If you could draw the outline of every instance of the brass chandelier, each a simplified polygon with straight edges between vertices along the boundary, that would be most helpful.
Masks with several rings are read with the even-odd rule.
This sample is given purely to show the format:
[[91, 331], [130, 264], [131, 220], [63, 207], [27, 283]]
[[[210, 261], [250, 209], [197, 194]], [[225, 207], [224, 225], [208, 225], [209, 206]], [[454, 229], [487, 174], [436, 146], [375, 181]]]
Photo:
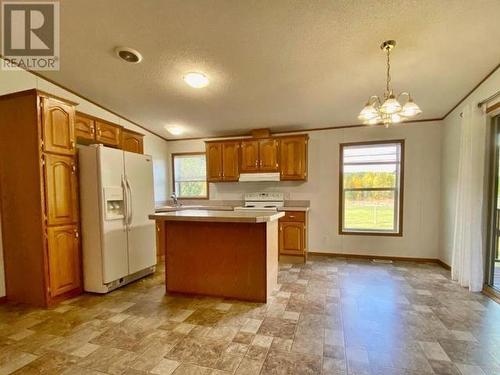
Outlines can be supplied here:
[[[382, 101], [380, 97], [376, 95], [371, 96], [368, 100], [365, 106], [361, 111], [358, 117], [365, 124], [374, 125], [382, 123], [387, 127], [391, 124], [399, 123], [422, 113], [421, 109], [413, 100], [411, 96], [408, 92], [401, 92], [396, 98], [391, 87], [390, 62], [390, 53], [397, 43], [393, 40], [389, 40], [382, 43], [380, 47], [387, 55], [386, 88]], [[403, 105], [397, 100], [402, 97], [406, 97], [406, 103]]]

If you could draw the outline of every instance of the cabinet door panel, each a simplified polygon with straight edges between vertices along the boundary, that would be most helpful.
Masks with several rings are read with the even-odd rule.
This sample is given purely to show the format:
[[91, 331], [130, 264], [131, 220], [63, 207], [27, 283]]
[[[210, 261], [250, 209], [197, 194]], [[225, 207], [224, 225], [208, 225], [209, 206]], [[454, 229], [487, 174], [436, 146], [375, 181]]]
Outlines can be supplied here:
[[81, 287], [79, 239], [77, 228], [74, 224], [69, 226], [48, 227], [48, 255], [50, 290], [51, 298]]
[[108, 146], [119, 147], [121, 143], [121, 128], [118, 126], [112, 124], [99, 121], [96, 121], [96, 141], [103, 144]]
[[135, 133], [130, 132], [124, 129], [122, 132], [122, 150], [142, 154], [143, 152], [143, 136], [140, 135]]
[[280, 254], [303, 254], [304, 250], [304, 233], [305, 229], [303, 223], [293, 222], [284, 222], [279, 224], [280, 229], [279, 240], [279, 246]]
[[78, 221], [78, 203], [77, 184], [76, 165], [73, 157], [46, 154], [44, 171], [45, 173], [45, 194], [47, 217], [48, 225], [57, 225], [75, 223]]
[[307, 138], [302, 136], [292, 137], [281, 138], [280, 143], [280, 174], [281, 180], [305, 180], [307, 177]]
[[76, 114], [75, 119], [75, 132], [76, 138], [78, 143], [86, 144], [90, 144], [95, 142], [95, 121], [91, 118]]
[[222, 144], [223, 162], [223, 181], [238, 181], [239, 177], [239, 142], [226, 142]]
[[207, 173], [207, 181], [213, 182], [222, 181], [223, 166], [222, 165], [222, 143], [207, 143], [206, 146]]
[[74, 122], [74, 107], [51, 98], [42, 98], [43, 111], [42, 118], [42, 126], [43, 148], [44, 151], [49, 152], [70, 155], [74, 154], [76, 150], [75, 145]]
[[274, 139], [268, 139], [259, 141], [259, 167], [260, 171], [265, 172], [277, 172], [279, 167], [278, 162], [278, 146], [279, 142]]
[[251, 172], [255, 172], [259, 171], [259, 141], [255, 141], [251, 140], [252, 141], [241, 141], [241, 157], [240, 172], [246, 173]]

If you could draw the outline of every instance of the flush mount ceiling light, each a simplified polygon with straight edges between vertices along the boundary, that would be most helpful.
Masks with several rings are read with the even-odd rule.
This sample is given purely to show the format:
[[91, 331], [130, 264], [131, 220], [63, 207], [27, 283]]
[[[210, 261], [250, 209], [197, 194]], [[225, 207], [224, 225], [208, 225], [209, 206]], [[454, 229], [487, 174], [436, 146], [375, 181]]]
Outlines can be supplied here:
[[181, 135], [184, 131], [180, 126], [174, 125], [172, 126], [165, 126], [165, 129], [171, 134], [175, 136]]
[[[376, 95], [370, 97], [365, 106], [361, 111], [358, 117], [365, 124], [376, 125], [374, 124], [383, 123], [387, 127], [392, 124], [401, 122], [422, 113], [421, 109], [418, 106], [413, 100], [411, 96], [408, 92], [402, 92], [396, 97], [393, 92], [391, 85], [390, 66], [390, 51], [395, 47], [396, 43], [394, 40], [389, 40], [382, 43], [380, 47], [387, 55], [386, 86], [386, 90], [383, 97], [383, 101]], [[402, 106], [398, 100], [403, 96], [407, 97], [406, 103]]]
[[137, 51], [131, 48], [125, 47], [118, 47], [114, 50], [118, 57], [127, 62], [136, 64], [142, 61], [142, 55]]
[[209, 80], [207, 76], [205, 74], [197, 72], [191, 72], [186, 74], [183, 78], [184, 81], [190, 86], [194, 88], [201, 88], [205, 87], [209, 84]]

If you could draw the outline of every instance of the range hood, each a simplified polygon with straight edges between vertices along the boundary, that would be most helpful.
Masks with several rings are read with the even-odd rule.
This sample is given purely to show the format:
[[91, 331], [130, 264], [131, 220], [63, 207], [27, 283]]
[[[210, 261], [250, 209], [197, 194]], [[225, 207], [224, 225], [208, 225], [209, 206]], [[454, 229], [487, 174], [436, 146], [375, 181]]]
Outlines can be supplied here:
[[241, 173], [239, 178], [239, 182], [249, 182], [268, 181], [280, 181], [280, 173]]

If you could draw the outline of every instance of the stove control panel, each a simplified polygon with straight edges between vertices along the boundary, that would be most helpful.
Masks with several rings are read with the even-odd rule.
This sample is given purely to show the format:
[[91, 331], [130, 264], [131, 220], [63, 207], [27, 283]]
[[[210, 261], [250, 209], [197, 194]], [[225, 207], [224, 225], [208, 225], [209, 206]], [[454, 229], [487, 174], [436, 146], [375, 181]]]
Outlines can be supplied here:
[[284, 201], [284, 193], [280, 192], [258, 192], [254, 193], [245, 193], [244, 198], [245, 202], [251, 201], [254, 202], [264, 202], [268, 201], [279, 202]]

